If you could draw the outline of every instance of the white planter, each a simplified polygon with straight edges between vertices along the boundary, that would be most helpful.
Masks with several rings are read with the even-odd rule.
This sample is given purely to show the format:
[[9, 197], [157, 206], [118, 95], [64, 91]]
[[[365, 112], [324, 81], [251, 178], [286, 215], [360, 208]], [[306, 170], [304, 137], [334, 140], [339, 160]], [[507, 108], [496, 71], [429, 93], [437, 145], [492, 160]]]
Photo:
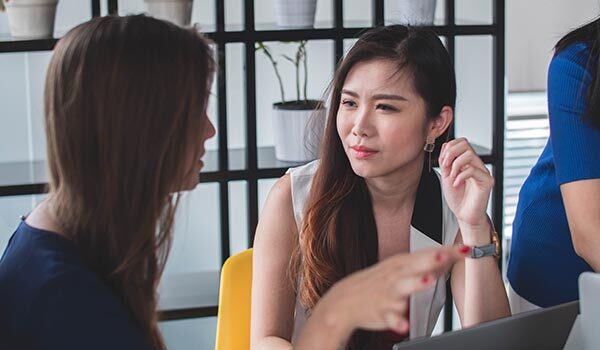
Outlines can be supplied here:
[[314, 24], [316, 8], [316, 0], [276, 0], [276, 7], [277, 27], [288, 29], [301, 28], [313, 28]]
[[191, 21], [191, 17], [193, 2], [193, 0], [144, 0], [147, 10], [151, 16], [159, 19], [166, 20], [181, 26], [189, 26]]
[[394, 24], [426, 25], [433, 25], [436, 6], [436, 0], [387, 0], [388, 10], [390, 14], [389, 19]]
[[10, 32], [12, 37], [20, 39], [32, 39], [51, 38], [53, 35], [56, 11], [58, 0], [4, 0], [8, 19]]
[[273, 123], [275, 143], [275, 151], [277, 160], [292, 162], [304, 162], [314, 160], [318, 155], [319, 146], [325, 123], [326, 115], [326, 111], [324, 107], [316, 110], [309, 109], [305, 110], [299, 110], [281, 109], [279, 105], [274, 105], [273, 112]]

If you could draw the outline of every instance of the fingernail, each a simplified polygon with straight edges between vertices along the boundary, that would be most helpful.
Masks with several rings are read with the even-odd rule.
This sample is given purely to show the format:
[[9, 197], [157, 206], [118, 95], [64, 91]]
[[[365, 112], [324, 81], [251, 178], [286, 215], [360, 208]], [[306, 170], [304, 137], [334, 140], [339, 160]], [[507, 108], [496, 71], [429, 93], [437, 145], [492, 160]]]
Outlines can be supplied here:
[[409, 328], [409, 323], [407, 321], [403, 320], [402, 320], [400, 324], [399, 330], [403, 333], [404, 333], [408, 332]]
[[439, 262], [440, 262], [444, 259], [446, 255], [441, 252], [437, 252], [435, 256], [435, 260]]
[[467, 254], [471, 252], [471, 247], [467, 246], [463, 246], [460, 248], [460, 252], [464, 254]]
[[431, 279], [430, 276], [426, 275], [427, 276], [423, 276], [422, 279], [422, 283], [425, 284], [429, 283]]
[[406, 333], [408, 326], [407, 327], [407, 322], [404, 320], [400, 320], [397, 325], [396, 327], [392, 328], [392, 331], [397, 334], [402, 335]]

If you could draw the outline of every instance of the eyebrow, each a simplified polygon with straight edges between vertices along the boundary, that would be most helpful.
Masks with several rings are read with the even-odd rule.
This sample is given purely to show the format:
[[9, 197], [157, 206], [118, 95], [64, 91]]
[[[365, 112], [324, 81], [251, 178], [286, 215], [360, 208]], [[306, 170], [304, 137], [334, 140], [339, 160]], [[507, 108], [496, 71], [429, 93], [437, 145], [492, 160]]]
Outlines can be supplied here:
[[[399, 95], [387, 94], [377, 94], [372, 97], [375, 100], [391, 100], [408, 101], [408, 99], [404, 97]], [[359, 97], [357, 93], [353, 91], [345, 89], [342, 89], [341, 93], [350, 95], [351, 96], [358, 98]]]

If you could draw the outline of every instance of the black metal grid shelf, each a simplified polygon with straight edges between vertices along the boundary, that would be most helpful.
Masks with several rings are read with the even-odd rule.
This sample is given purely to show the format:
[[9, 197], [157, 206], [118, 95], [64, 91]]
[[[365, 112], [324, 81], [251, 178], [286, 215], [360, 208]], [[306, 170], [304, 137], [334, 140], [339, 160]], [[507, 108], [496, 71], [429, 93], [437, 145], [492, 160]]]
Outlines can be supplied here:
[[[336, 39], [347, 39], [356, 38], [362, 32], [371, 27], [355, 27], [353, 28], [343, 28], [341, 31], [335, 28], [308, 29], [288, 30], [263, 30], [251, 32], [243, 31], [202, 32], [207, 36], [217, 43], [252, 43], [260, 41], [286, 41]], [[4, 35], [0, 35], [0, 53], [13, 52], [48, 51], [52, 50], [60, 38], [56, 38], [29, 40], [12, 39]], [[445, 36], [497, 35], [495, 25], [440, 25], [429, 27], [439, 35]]]
[[[277, 30], [270, 24], [256, 24], [254, 16], [254, 0], [243, 0], [244, 24], [226, 31], [224, 0], [215, 0], [215, 25], [204, 29], [204, 33], [215, 42], [219, 69], [217, 73], [216, 85], [218, 101], [217, 108], [219, 138], [217, 151], [208, 152], [205, 159], [206, 167], [200, 175], [200, 183], [219, 183], [221, 242], [221, 258], [224, 262], [230, 255], [229, 189], [228, 184], [232, 181], [245, 180], [247, 184], [247, 197], [249, 242], [253, 241], [253, 235], [258, 219], [258, 180], [279, 177], [290, 167], [300, 164], [279, 162], [275, 159], [273, 147], [257, 147], [255, 42], [262, 41], [331, 40], [335, 43], [334, 64], [344, 56], [344, 40], [354, 38], [369, 27], [344, 27], [344, 0], [333, 0], [333, 20], [324, 25], [319, 23], [315, 29]], [[455, 40], [457, 36], [470, 36], [485, 35], [493, 37], [493, 76], [492, 80], [493, 98], [492, 149], [477, 148], [485, 163], [493, 166], [493, 174], [496, 180], [492, 200], [493, 221], [501, 224], [503, 216], [503, 184], [505, 77], [505, 0], [493, 0], [493, 24], [458, 23], [455, 14], [455, 0], [443, 0], [445, 4], [445, 24], [430, 26], [432, 30], [445, 38], [445, 43], [453, 62], [455, 57]], [[218, 271], [165, 277], [159, 303], [159, 312], [162, 320], [216, 316], [218, 299]], [[226, 45], [232, 43], [243, 43], [244, 47], [246, 118], [245, 149], [228, 149], [227, 120]], [[0, 196], [43, 194], [46, 190], [45, 162], [0, 163]], [[0, 34], [0, 53], [52, 50], [59, 39], [25, 40], [15, 40]], [[384, 24], [384, 0], [371, 0], [373, 8], [371, 25]], [[445, 318], [445, 330], [452, 330], [452, 301], [450, 293], [447, 299]], [[106, 0], [108, 14], [118, 14], [118, 0]], [[92, 16], [100, 16], [100, 0], [91, 0]], [[501, 236], [502, 225], [496, 228]]]
[[[223, 181], [234, 181], [252, 179], [274, 178], [282, 176], [289, 168], [303, 165], [303, 162], [289, 162], [276, 160], [274, 147], [259, 147], [257, 153], [258, 167], [255, 172], [250, 172], [246, 167], [246, 150], [241, 148], [228, 150], [229, 167], [225, 170], [219, 170], [219, 152], [215, 150], [208, 151], [203, 158], [205, 165], [199, 176], [200, 183], [209, 183]], [[47, 163], [43, 160], [19, 162], [0, 163], [0, 197], [5, 196], [43, 194], [47, 192]], [[476, 151], [486, 164], [493, 164], [494, 157], [489, 149], [477, 145], [473, 145]], [[434, 161], [434, 167], [438, 162]]]

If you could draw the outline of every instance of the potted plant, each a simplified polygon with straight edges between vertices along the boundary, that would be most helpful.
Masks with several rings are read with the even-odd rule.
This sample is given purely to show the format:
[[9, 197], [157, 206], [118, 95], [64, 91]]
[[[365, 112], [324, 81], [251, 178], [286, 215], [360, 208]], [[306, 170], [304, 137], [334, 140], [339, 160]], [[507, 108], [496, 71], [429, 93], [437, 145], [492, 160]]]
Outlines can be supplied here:
[[59, 0], [0, 0], [0, 10], [6, 10], [7, 14], [10, 32], [13, 38], [22, 39], [33, 39], [50, 38], [53, 36], [55, 19], [57, 5]]
[[150, 15], [156, 18], [169, 21], [181, 26], [189, 26], [191, 22], [191, 16], [193, 4], [193, 0], [143, 0]]
[[287, 29], [302, 28], [310, 28], [314, 27], [314, 23], [316, 8], [316, 4], [317, 0], [277, 0], [275, 5], [277, 22], [278, 27]]
[[389, 11], [390, 11], [392, 21], [398, 24], [425, 25], [433, 25], [436, 6], [436, 0], [398, 0], [390, 1], [388, 0]]
[[[286, 100], [282, 77], [279, 72], [278, 63], [271, 52], [270, 48], [261, 42], [257, 42], [257, 51], [263, 52], [272, 65], [279, 84], [281, 100], [273, 104], [272, 118], [275, 142], [275, 153], [278, 160], [293, 162], [305, 162], [315, 159], [318, 154], [319, 145], [325, 123], [326, 114], [323, 101], [319, 100], [312, 100], [307, 98], [307, 62], [306, 41], [300, 41], [295, 56], [291, 57], [285, 55], [281, 56], [295, 66], [296, 100]], [[303, 93], [301, 97], [300, 71], [302, 67], [304, 71], [304, 79], [302, 89]]]

